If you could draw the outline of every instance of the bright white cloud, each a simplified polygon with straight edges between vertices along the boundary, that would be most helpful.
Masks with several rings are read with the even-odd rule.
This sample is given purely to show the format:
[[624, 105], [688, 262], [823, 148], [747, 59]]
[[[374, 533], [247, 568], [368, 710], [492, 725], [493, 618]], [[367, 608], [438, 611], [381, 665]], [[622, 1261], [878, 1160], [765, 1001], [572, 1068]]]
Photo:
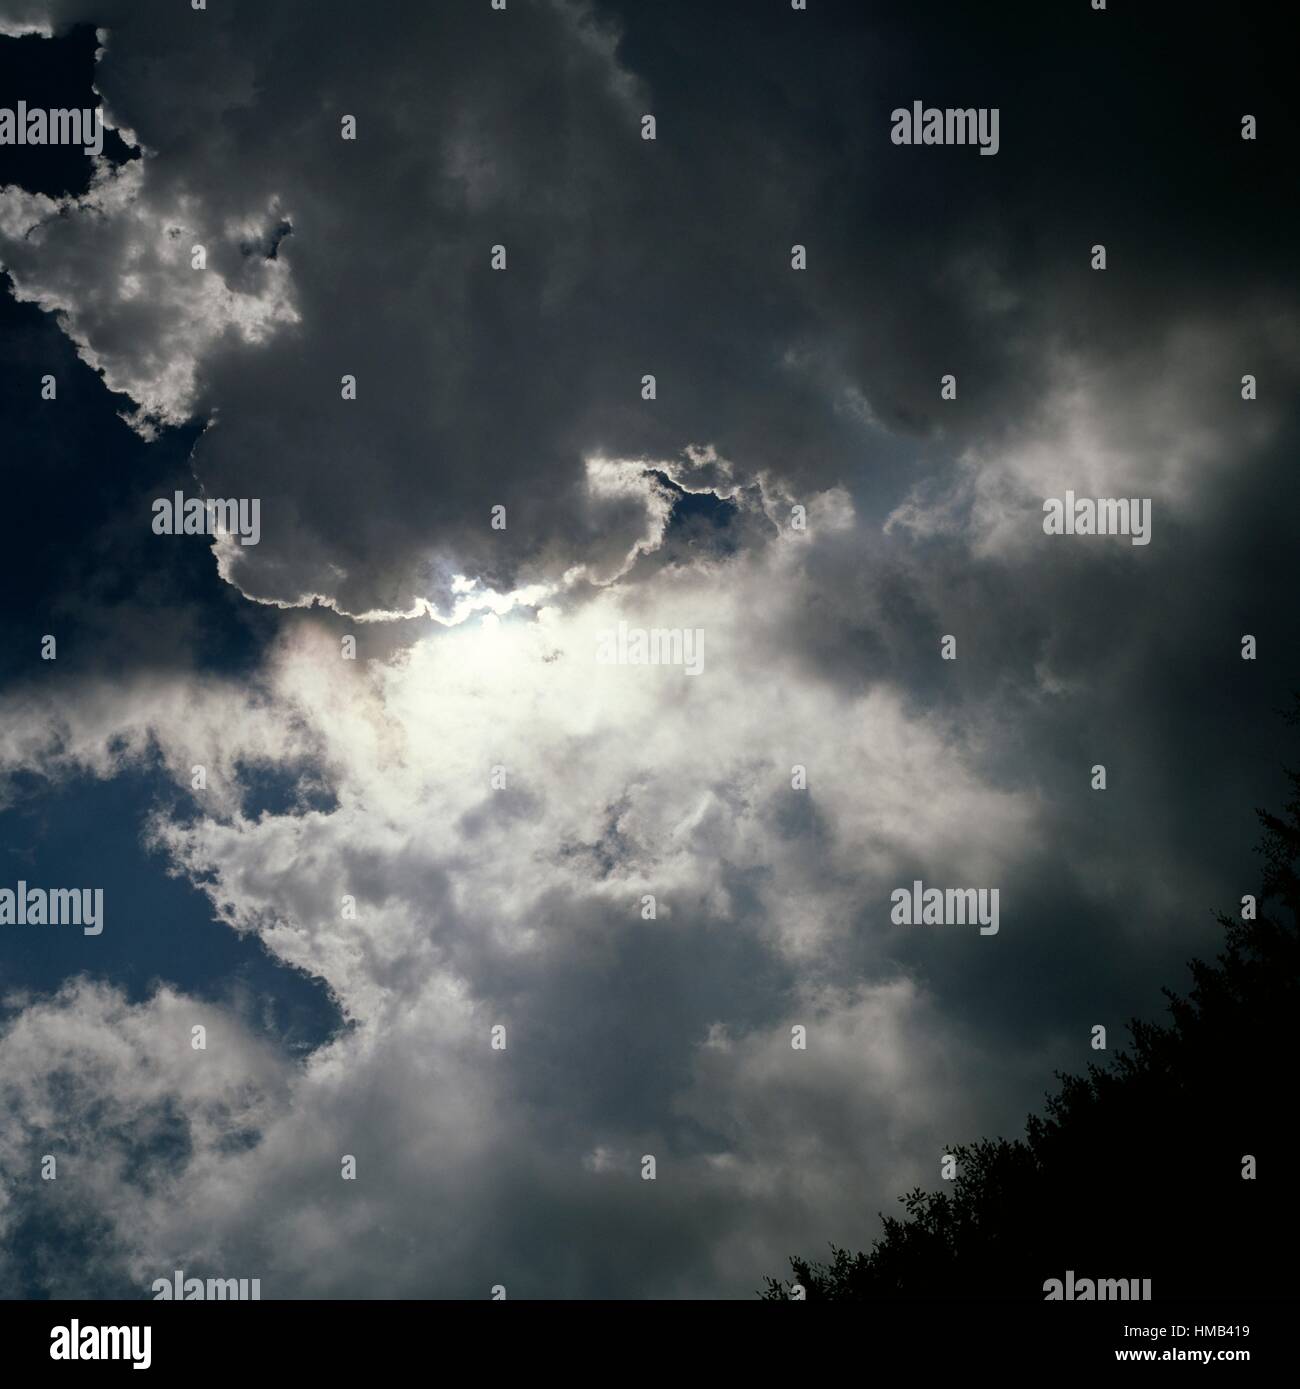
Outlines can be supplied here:
[[[201, 1259], [263, 1280], [267, 1295], [356, 1292], [482, 1292], [473, 1282], [519, 1279], [539, 1293], [563, 1262], [555, 1248], [522, 1252], [528, 1234], [491, 1214], [501, 1202], [562, 1226], [564, 1208], [589, 1199], [614, 1222], [635, 1218], [641, 1153], [658, 1154], [667, 1220], [684, 1231], [679, 1253], [645, 1272], [643, 1290], [703, 1290], [713, 1278], [744, 1292], [744, 1251], [779, 1268], [799, 1212], [820, 1228], [846, 1212], [841, 1175], [866, 1134], [880, 1147], [879, 1200], [933, 1139], [935, 1123], [965, 1120], [957, 1095], [979, 1089], [970, 1050], [946, 1050], [928, 1002], [907, 982], [829, 992], [821, 978], [837, 942], [865, 931], [878, 969], [891, 975], [888, 897], [898, 859], [929, 854], [959, 881], [997, 881], [1008, 846], [1033, 843], [1031, 803], [980, 783], [960, 739], [912, 716], [884, 686], [851, 694], [808, 676], [786, 634], [811, 599], [807, 542], [789, 532], [729, 563], [666, 566], [586, 595], [558, 596], [534, 618], [512, 613], [435, 629], [391, 657], [343, 661], [336, 636], [307, 618], [287, 630], [250, 694], [222, 685], [84, 689], [59, 702], [9, 699], [3, 763], [101, 775], [156, 756], [188, 797], [190, 763], [211, 759], [210, 791], [192, 797], [193, 815], [159, 811], [149, 831], [175, 867], [210, 896], [215, 915], [326, 982], [353, 1027], [300, 1065], [259, 1061], [249, 1080], [283, 1099], [252, 1104], [253, 1147], [224, 1149], [218, 1130], [195, 1131], [193, 1156], [166, 1180], [165, 1197], [97, 1191], [138, 1279]], [[147, 1094], [170, 1096], [181, 1116], [217, 1100], [171, 994], [130, 1010], [106, 990], [76, 991], [21, 1013], [0, 1047], [0, 1061], [31, 1066], [32, 1028], [59, 1024], [93, 1056], [147, 1045], [158, 1056]], [[598, 664], [598, 635], [618, 623], [704, 630], [705, 670]], [[330, 808], [254, 815], [241, 811], [242, 773], [258, 766], [296, 766], [329, 782]], [[790, 992], [727, 1008], [726, 952], [767, 963]], [[609, 1001], [636, 987], [647, 957], [682, 980], [680, 998], [610, 1017]], [[38, 1064], [13, 1113], [89, 1124], [80, 1104], [61, 1117], [49, 1110], [50, 1066]], [[607, 1067], [626, 1048], [625, 1113], [594, 1103]], [[656, 1055], [670, 1086], [661, 1099], [630, 1057]], [[124, 1061], [101, 1076], [105, 1094], [141, 1085]], [[253, 1044], [241, 1035], [235, 1057], [219, 1047], [221, 1091]], [[813, 1027], [810, 1051], [786, 1056], [791, 1021]], [[363, 1179], [353, 1188], [337, 1175], [342, 1154], [356, 1154]], [[507, 1053], [488, 1048], [493, 1023], [510, 1029]], [[793, 764], [808, 767], [809, 791], [790, 789]], [[657, 896], [658, 920], [640, 919], [645, 893]], [[803, 1136], [783, 1158], [784, 1131], [794, 1123]], [[860, 1117], [851, 1136], [836, 1116], [846, 1108]], [[507, 789], [491, 789], [493, 767], [506, 767]], [[690, 1004], [689, 975], [707, 996]]]

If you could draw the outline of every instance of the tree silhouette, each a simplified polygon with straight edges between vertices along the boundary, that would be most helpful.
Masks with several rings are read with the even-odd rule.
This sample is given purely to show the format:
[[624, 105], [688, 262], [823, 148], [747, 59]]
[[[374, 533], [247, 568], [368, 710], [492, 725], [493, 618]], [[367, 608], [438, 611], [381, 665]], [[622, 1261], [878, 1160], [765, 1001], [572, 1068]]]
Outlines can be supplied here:
[[[1169, 1023], [1131, 1022], [1132, 1048], [1081, 1076], [1064, 1075], [1043, 1116], [1030, 1116], [1023, 1140], [984, 1140], [953, 1148], [958, 1173], [946, 1192], [911, 1191], [903, 1197], [905, 1218], [883, 1217], [883, 1233], [867, 1254], [834, 1247], [828, 1264], [791, 1257], [792, 1280], [767, 1279], [763, 1298], [786, 1300], [797, 1282], [811, 1299], [1042, 1297], [1048, 1278], [1150, 1278], [1152, 1297], [1292, 1297], [1300, 1288], [1296, 1267], [1298, 1194], [1290, 1164], [1296, 1088], [1293, 1080], [1300, 993], [1300, 772], [1286, 771], [1291, 791], [1283, 819], [1260, 809], [1264, 870], [1256, 920], [1219, 916], [1227, 941], [1215, 964], [1190, 961], [1193, 986], [1186, 998], [1167, 990]], [[1242, 1177], [1247, 1155], [1256, 1159], [1257, 1177]], [[1300, 693], [1285, 721], [1300, 725]]]

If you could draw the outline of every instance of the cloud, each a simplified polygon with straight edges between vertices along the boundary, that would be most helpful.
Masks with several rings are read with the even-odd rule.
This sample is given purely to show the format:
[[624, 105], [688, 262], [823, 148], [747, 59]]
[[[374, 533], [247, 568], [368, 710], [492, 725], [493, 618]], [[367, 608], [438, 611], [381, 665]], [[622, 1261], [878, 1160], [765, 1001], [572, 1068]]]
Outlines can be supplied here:
[[[289, 1098], [291, 1067], [228, 1012], [161, 988], [145, 1003], [133, 1007], [112, 987], [82, 978], [71, 980], [52, 998], [28, 1002], [10, 1015], [0, 1032], [7, 1120], [0, 1132], [0, 1224], [6, 1256], [0, 1266], [0, 1279], [10, 1297], [38, 1286], [50, 1296], [102, 1296], [105, 1285], [131, 1297], [135, 1258], [162, 1242], [177, 1200], [196, 1190], [221, 1186], [229, 1156], [256, 1143]], [[209, 1050], [191, 1048], [194, 1026], [207, 1028]], [[58, 1257], [64, 1239], [75, 1242], [77, 1258]], [[50, 1179], [40, 1175], [46, 1154], [56, 1159]], [[207, 1237], [199, 1226], [191, 1234], [200, 1243]], [[24, 1002], [10, 997], [8, 1010]]]
[[[757, 1276], [730, 1247], [763, 1245], [774, 1268], [802, 1210], [828, 1228], [847, 1201], [837, 1182], [856, 1143], [831, 1115], [848, 1106], [888, 1147], [869, 1188], [884, 1205], [892, 1179], [918, 1161], [973, 1074], [974, 1053], [909, 1041], [933, 1023], [932, 1006], [906, 978], [846, 992], [827, 986], [838, 944], [868, 923], [875, 974], [894, 975], [887, 903], [897, 856], [940, 855], [953, 871], [981, 881], [1006, 869], [1005, 846], [1032, 842], [1032, 806], [1017, 794], [986, 787], [965, 767], [960, 737], [915, 720], [886, 688], [851, 694], [806, 679], [784, 634], [807, 599], [807, 539], [772, 530], [767, 544], [730, 561], [658, 568], [525, 614], [488, 615], [427, 633], [384, 658], [346, 661], [328, 628], [306, 617], [282, 638], [254, 686], [81, 687], [55, 703], [8, 699], [6, 769], [104, 775], [156, 758], [185, 799], [154, 812], [150, 837], [231, 928], [256, 934], [280, 961], [324, 979], [351, 1027], [301, 1064], [272, 1067], [281, 1100], [245, 1123], [257, 1136], [232, 1149], [222, 1133], [194, 1132], [168, 1180], [165, 1212], [136, 1192], [102, 1204], [137, 1281], [192, 1263], [264, 1280], [265, 1295], [483, 1293], [493, 1283], [591, 1294], [611, 1252], [585, 1234], [576, 1273], [553, 1245], [571, 1207], [593, 1203], [613, 1230], [633, 1231], [653, 1212], [681, 1237], [647, 1265], [625, 1265], [613, 1284], [630, 1294], [724, 1287], [741, 1294]], [[170, 1110], [182, 1128], [208, 1092], [191, 1084], [182, 1001], [165, 992], [133, 1012], [103, 988], [81, 985], [18, 1016], [0, 1050], [0, 1065], [28, 1065], [28, 1032], [55, 1014], [97, 1054], [146, 1024]], [[703, 629], [705, 670], [597, 663], [599, 634], [620, 622]], [[804, 1141], [780, 1169], [783, 1129], [751, 1135], [775, 1066], [792, 1105], [828, 1111], [808, 1132], [820, 1176], [797, 1180]], [[329, 808], [249, 809], [245, 781], [262, 764], [328, 783]], [[776, 1050], [789, 1016], [808, 1023], [814, 1042], [788, 1066]], [[20, 1125], [45, 1104], [41, 1066], [15, 1106]], [[724, 1088], [716, 1056], [723, 1030], [745, 1060]], [[210, 792], [188, 793], [188, 766], [211, 748]], [[362, 1178], [354, 1189], [338, 1176], [343, 1153], [358, 1156]], [[81, 1100], [48, 1120], [64, 1135], [81, 1120]], [[639, 1179], [641, 1154], [662, 1164], [655, 1192]], [[865, 1069], [847, 1064], [857, 1033], [870, 1038]], [[504, 1228], [495, 1208], [529, 1210], [525, 1227]], [[108, 1095], [137, 1082], [110, 1071], [99, 1088]], [[794, 763], [808, 767], [809, 791], [790, 788]], [[491, 1026], [507, 1027], [507, 1051], [490, 1049]], [[643, 895], [656, 896], [656, 920], [642, 919]], [[920, 801], [916, 789], [943, 784], [943, 796]], [[223, 1077], [243, 1062], [221, 1051]]]
[[[1060, 104], [1051, 131], [1009, 98], [998, 159], [942, 163], [888, 143], [888, 116], [898, 84], [915, 84], [922, 48], [934, 81], [955, 80], [952, 61], [885, 12], [867, 36], [842, 14], [800, 24], [820, 56], [748, 89], [766, 42], [790, 43], [788, 15], [696, 34], [730, 74], [722, 85], [664, 59], [635, 7], [521, 0], [507, 12], [431, 6], [389, 28], [348, 4], [316, 11], [313, 23], [242, 0], [201, 12], [166, 5], [139, 27], [122, 0], [52, 0], [14, 7], [14, 21], [96, 22], [106, 34], [94, 77], [113, 120], [142, 144], [143, 158], [100, 173], [89, 194], [56, 202], [10, 189], [0, 198], [0, 251], [19, 295], [58, 312], [85, 358], [134, 401], [138, 428], [190, 419], [207, 426], [191, 462], [208, 495], [261, 498], [263, 542], [221, 557], [221, 575], [264, 604], [328, 607], [372, 620], [453, 610], [459, 575], [501, 594], [553, 584], [575, 568], [609, 576], [642, 533], [642, 514], [593, 484], [592, 459], [673, 459], [694, 445], [734, 461], [739, 485], [776, 480], [793, 499], [844, 485], [867, 510], [923, 536], [971, 523], [976, 549], [1015, 548], [1024, 490], [1097, 471], [1187, 500], [1190, 470], [1232, 465], [1235, 426], [1206, 412], [1250, 364], [1267, 363], [1280, 401], [1297, 313], [1278, 251], [1233, 223], [1234, 267], [1189, 302], [1181, 243], [1134, 280], [1135, 247], [1162, 239], [1162, 203], [1118, 194], [1088, 103]], [[1043, 87], [1000, 29], [954, 21], [962, 43], [1008, 91]], [[1112, 269], [1089, 272], [1084, 223], [1108, 221]], [[1161, 96], [1139, 86], [1134, 117], [1163, 111]], [[939, 376], [959, 376], [959, 402], [940, 400]], [[792, 243], [810, 246], [809, 271], [790, 270]], [[1018, 242], [1031, 216], [1042, 227], [1032, 255]], [[641, 115], [658, 112], [658, 139], [641, 140]], [[340, 139], [343, 116], [357, 118], [357, 140]], [[190, 246], [202, 243], [208, 268], [191, 268]], [[1081, 148], [1068, 168], [1054, 141]], [[491, 528], [495, 506], [507, 507], [508, 528]], [[656, 376], [656, 399], [641, 398], [644, 375]], [[356, 377], [356, 400], [342, 399], [343, 376]]]
[[[0, 1074], [16, 1076], [0, 1140], [11, 1288], [138, 1293], [170, 1270], [263, 1278], [264, 1295], [617, 1295], [746, 1294], [790, 1252], [872, 1235], [871, 1215], [933, 1172], [937, 1144], [1013, 1126], [1059, 1065], [1087, 1062], [1085, 1022], [1148, 1010], [1250, 869], [1248, 806], [1277, 760], [1265, 717], [1291, 671], [1295, 298], [1272, 196], [1219, 138], [1183, 33], [1136, 34], [1112, 103], [1060, 100], [1058, 64], [1027, 60], [1014, 15], [950, 15], [945, 45], [911, 31], [891, 9], [798, 16], [722, 5], [702, 24], [697, 4], [420, 6], [393, 26], [356, 7], [158, 6], [143, 25], [125, 0], [6, 4], [9, 26], [104, 25], [95, 86], [140, 158], [99, 167], [82, 196], [0, 192], [0, 252], [17, 296], [52, 313], [149, 445], [132, 479], [57, 533], [88, 531], [89, 578], [31, 603], [32, 618], [79, 616], [58, 657], [0, 692], [0, 770], [8, 806], [47, 786], [153, 768], [169, 787], [147, 811], [148, 841], [229, 927], [325, 983], [347, 1026], [303, 1061], [272, 1052], [235, 1016], [162, 985], [142, 1004], [105, 979], [9, 1001]], [[173, 447], [208, 495], [262, 499], [262, 543], [213, 546], [213, 587], [176, 597], [148, 530], [147, 468]], [[1007, 96], [997, 160], [889, 146], [888, 108], [925, 90], [969, 88], [970, 71]], [[1140, 555], [1041, 539], [1041, 498], [1067, 489], [1154, 497], [1156, 542]], [[997, 939], [895, 928], [888, 893], [914, 877], [1003, 888]], [[1154, 62], [1182, 84], [1198, 158], [1152, 177], [1128, 141], [1178, 103], [1146, 80]], [[602, 665], [597, 646], [617, 625], [702, 632], [704, 667]], [[249, 645], [211, 657], [189, 607], [237, 612]], [[1236, 643], [1256, 631], [1268, 660], [1243, 672]], [[57, 1184], [34, 1178], [41, 1151], [66, 1155]], [[85, 476], [101, 481], [118, 459], [84, 447]], [[1112, 269], [1090, 273], [1086, 249], [1104, 233]], [[189, 1048], [189, 1019], [210, 1020], [208, 1053]], [[1104, 799], [1086, 786], [1096, 760], [1113, 776]], [[1260, 400], [1239, 400], [1243, 372], [1259, 374]], [[55, 415], [37, 427], [69, 450]]]
[[[504, 592], [587, 562], [619, 519], [609, 493], [592, 489], [584, 460], [596, 451], [583, 404], [604, 329], [588, 308], [592, 277], [631, 288], [639, 271], [590, 218], [586, 207], [640, 140], [634, 81], [618, 67], [611, 32], [582, 4], [522, 3], [494, 30], [493, 67], [468, 73], [456, 53], [499, 16], [422, 10], [401, 43], [353, 10], [300, 35], [251, 7], [166, 14], [130, 39], [116, 28], [116, 6], [94, 7], [110, 33], [95, 72], [109, 115], [142, 143], [143, 157], [115, 168], [102, 162], [87, 194], [58, 200], [6, 189], [0, 211], [0, 254], [20, 296], [56, 313], [86, 361], [136, 404], [130, 419], [145, 432], [193, 418], [207, 427], [192, 460], [208, 495], [259, 496], [267, 522], [262, 544], [222, 568], [251, 598], [304, 607], [319, 599], [346, 612], [376, 616], [448, 608], [457, 573]], [[432, 63], [413, 83], [406, 65], [412, 41], [427, 49]], [[494, 244], [508, 245], [509, 271], [495, 275], [488, 263]], [[57, 25], [86, 17], [87, 7], [52, 6]], [[491, 529], [492, 506], [510, 508], [510, 532]], [[345, 114], [359, 120], [357, 141], [340, 139]], [[357, 400], [342, 400], [342, 376], [357, 378]], [[296, 67], [313, 74], [303, 83], [285, 68], [286, 43]], [[226, 71], [220, 92], [195, 69]], [[389, 196], [398, 177], [410, 191], [404, 205]], [[375, 293], [394, 270], [403, 288]], [[629, 401], [640, 393], [640, 373], [626, 381]], [[627, 197], [608, 214], [627, 220]]]
[[[1251, 302], [1239, 316], [1212, 324], [1178, 321], [1161, 340], [1101, 360], [1047, 346], [1054, 373], [1042, 404], [999, 438], [967, 449], [949, 472], [917, 483], [884, 524], [922, 541], [942, 536], [963, 540], [975, 556], [1017, 563], [1042, 560], [1042, 501], [1073, 491], [1077, 497], [1150, 497], [1159, 529], [1202, 521], [1215, 505], [1226, 475], [1257, 464], [1274, 449], [1286, 422], [1295, 382], [1296, 317]], [[1242, 377], [1247, 373], [1269, 383], [1262, 399], [1242, 400]]]
[[[185, 196], [165, 208], [142, 197], [148, 166], [137, 159], [115, 167], [101, 159], [88, 193], [57, 198], [9, 189], [0, 203], [0, 235], [5, 245], [5, 266], [14, 280], [16, 297], [55, 314], [89, 366], [101, 373], [108, 390], [130, 396], [137, 404], [129, 419], [148, 438], [161, 426], [184, 424], [197, 409], [197, 377], [204, 358], [228, 337], [251, 347], [266, 343], [281, 325], [297, 323], [284, 263], [262, 257], [238, 275], [193, 270], [194, 249], [206, 232], [195, 224], [194, 199]], [[272, 228], [279, 218], [271, 207], [260, 224]], [[233, 227], [228, 236], [256, 235], [254, 228]]]

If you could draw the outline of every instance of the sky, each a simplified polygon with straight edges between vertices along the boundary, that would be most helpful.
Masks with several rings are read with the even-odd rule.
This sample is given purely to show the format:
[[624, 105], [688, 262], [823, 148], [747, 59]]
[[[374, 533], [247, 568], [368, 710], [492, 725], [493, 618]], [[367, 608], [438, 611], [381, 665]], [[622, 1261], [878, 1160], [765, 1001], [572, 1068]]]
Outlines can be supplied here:
[[[1298, 337], [1291, 78], [1270, 5], [888, 3], [764, 0], [456, 0], [268, 5], [239, 0], [0, 0], [0, 108], [103, 107], [104, 150], [0, 145], [0, 454], [10, 521], [0, 559], [0, 887], [102, 888], [105, 929], [0, 923], [0, 1296], [147, 1296], [159, 1276], [258, 1277], [266, 1297], [748, 1298], [794, 1254], [867, 1247], [905, 1189], [935, 1185], [952, 1144], [1017, 1131], [1063, 1072], [1099, 1060], [1091, 1030], [1157, 1014], [1259, 876], [1254, 811], [1284, 791], [1279, 711], [1300, 681], [1294, 598]], [[892, 113], [913, 105], [998, 110], [998, 149], [894, 143]], [[895, 921], [891, 894], [914, 883], [999, 891], [999, 929]], [[1044, 533], [1046, 498], [1148, 499], [1150, 539]], [[155, 500], [258, 499], [259, 539], [155, 533]], [[618, 627], [700, 635], [699, 668], [602, 659]]]

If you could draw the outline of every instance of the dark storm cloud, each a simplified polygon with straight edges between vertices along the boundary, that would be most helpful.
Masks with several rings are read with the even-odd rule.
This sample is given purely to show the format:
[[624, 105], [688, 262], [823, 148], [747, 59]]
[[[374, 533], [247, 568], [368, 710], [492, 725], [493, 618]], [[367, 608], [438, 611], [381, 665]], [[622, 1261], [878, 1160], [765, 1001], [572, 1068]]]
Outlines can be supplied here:
[[[1280, 284], [1278, 195], [1260, 178], [1261, 152], [1238, 139], [1241, 102], [1252, 96], [1268, 141], [1280, 140], [1288, 118], [1271, 92], [1241, 77], [1203, 89], [1204, 37], [1186, 17], [1175, 28], [1012, 6], [973, 18], [829, 5], [804, 15], [725, 4], [621, 11], [520, 3], [505, 16], [470, 4], [407, 10], [391, 25], [352, 5], [267, 15], [230, 4], [200, 15], [169, 5], [144, 27], [111, 6], [69, 3], [57, 15], [118, 25], [98, 74], [110, 111], [154, 152], [139, 200], [207, 245], [211, 269], [230, 289], [258, 292], [258, 243], [288, 223], [277, 252], [298, 321], [276, 323], [265, 342], [216, 341], [197, 347], [194, 391], [176, 407], [220, 420], [197, 448], [197, 471], [214, 495], [261, 495], [268, 519], [262, 547], [241, 554], [236, 576], [252, 595], [293, 602], [321, 592], [349, 610], [407, 610], [423, 595], [443, 605], [452, 572], [480, 574], [500, 588], [587, 552], [612, 518], [584, 492], [584, 453], [674, 458], [687, 443], [712, 443], [747, 474], [774, 470], [800, 488], [841, 481], [881, 501], [905, 484], [900, 436], [939, 467], [970, 443], [994, 438], [1050, 390], [1051, 351], [1058, 343], [1100, 359], [1189, 313], [1212, 316]], [[889, 110], [916, 100], [1001, 106], [1004, 137], [996, 159], [964, 149], [901, 149], [888, 141]], [[106, 355], [148, 350], [118, 340], [108, 316], [87, 334]], [[162, 303], [194, 280], [184, 257], [159, 278]], [[1093, 240], [1108, 242], [1112, 263], [1102, 286], [1087, 266]], [[125, 270], [116, 252], [86, 275], [110, 281]], [[958, 375], [959, 403], [939, 401], [939, 376]], [[1104, 62], [1111, 82], [1100, 100], [1086, 77]], [[510, 508], [508, 533], [487, 528], [495, 503]], [[342, 374], [358, 376], [358, 401], [339, 400]], [[642, 112], [656, 114], [658, 140], [639, 139]], [[790, 270], [793, 243], [808, 246], [809, 270]], [[338, 138], [343, 114], [359, 119], [356, 143]], [[640, 400], [642, 374], [658, 377], [658, 400]], [[1228, 209], [1248, 194], [1257, 215], [1235, 220]], [[509, 270], [488, 268], [494, 244], [507, 246]], [[124, 232], [126, 252], [153, 226]]]

